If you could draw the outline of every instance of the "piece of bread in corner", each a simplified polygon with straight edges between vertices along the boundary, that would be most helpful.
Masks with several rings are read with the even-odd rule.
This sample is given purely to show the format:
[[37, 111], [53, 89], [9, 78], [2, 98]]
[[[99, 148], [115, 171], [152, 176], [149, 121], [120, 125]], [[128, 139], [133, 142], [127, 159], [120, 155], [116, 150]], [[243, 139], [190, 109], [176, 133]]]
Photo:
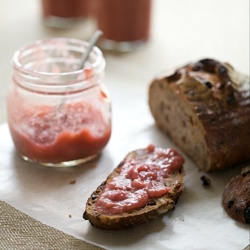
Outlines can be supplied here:
[[87, 200], [86, 207], [83, 218], [87, 220], [95, 227], [100, 229], [111, 230], [123, 229], [145, 223], [174, 208], [184, 188], [184, 168], [183, 170], [184, 159], [175, 149], [163, 149], [150, 145], [144, 149], [140, 149], [130, 152], [118, 166], [96, 190], [91, 195]]
[[239, 222], [250, 224], [250, 166], [243, 168], [240, 174], [233, 178], [231, 180], [226, 187], [223, 193], [222, 198], [222, 204], [225, 210], [230, 217]]
[[196, 163], [198, 167], [208, 172], [209, 171], [227, 168], [250, 160], [250, 88], [249, 77], [241, 74], [236, 71], [228, 64], [219, 62], [212, 59], [204, 59], [195, 63], [191, 63], [176, 70], [174, 74], [154, 79], [149, 88], [149, 104], [151, 112], [159, 128], [165, 133]]

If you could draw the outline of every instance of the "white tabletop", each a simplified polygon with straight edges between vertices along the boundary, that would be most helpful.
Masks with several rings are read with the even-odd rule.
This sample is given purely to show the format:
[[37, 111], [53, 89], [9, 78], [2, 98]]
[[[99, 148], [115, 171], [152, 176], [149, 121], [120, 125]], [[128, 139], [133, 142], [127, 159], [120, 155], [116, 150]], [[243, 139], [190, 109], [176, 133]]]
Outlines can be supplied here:
[[[249, 0], [153, 0], [153, 7], [151, 29], [151, 38], [147, 47], [143, 50], [130, 53], [104, 53], [107, 62], [105, 82], [109, 89], [112, 98], [114, 121], [114, 129], [111, 142], [106, 152], [110, 153], [112, 166], [108, 166], [110, 171], [127, 152], [153, 139], [160, 144], [164, 144], [163, 136], [154, 129], [154, 122], [148, 109], [147, 98], [148, 86], [155, 75], [162, 70], [172, 70], [189, 62], [208, 57], [228, 62], [240, 71], [249, 75]], [[87, 40], [95, 29], [95, 22], [89, 19], [79, 24], [74, 28], [62, 30], [45, 27], [42, 21], [40, 4], [40, 0], [23, 0], [19, 1], [9, 0], [1, 0], [0, 16], [0, 123], [6, 121], [6, 106], [5, 101], [7, 88], [11, 81], [12, 69], [10, 63], [13, 53], [20, 47], [30, 42], [47, 37], [70, 37]], [[2, 149], [6, 151], [8, 157], [12, 158], [12, 145], [6, 132], [7, 128], [4, 124], [0, 130], [7, 142], [6, 147], [2, 142]], [[191, 194], [187, 192], [192, 189], [192, 179], [198, 172], [192, 170], [187, 176], [187, 191], [180, 205], [189, 206], [185, 202]], [[44, 219], [34, 210], [30, 210], [17, 201], [11, 204], [37, 219]], [[211, 174], [220, 189], [237, 171], [227, 173], [225, 183], [219, 184], [221, 175]], [[15, 196], [8, 200], [8, 194], [0, 189], [0, 198], [8, 202], [15, 201]], [[10, 171], [16, 171], [13, 166], [8, 170], [8, 159], [3, 162], [10, 177], [15, 175]], [[106, 235], [102, 233], [102, 238], [97, 244], [107, 246], [105, 242]], [[5, 180], [5, 184], [13, 187], [20, 184]], [[115, 154], [112, 150], [115, 148], [117, 142], [121, 150]], [[209, 197], [213, 203], [212, 194], [218, 194], [218, 190], [213, 190]], [[96, 233], [89, 235], [88, 241], [96, 243], [92, 237]], [[191, 246], [195, 245], [190, 238], [184, 237]], [[234, 222], [227, 218], [229, 225], [235, 228]], [[57, 225], [51, 214], [51, 226]], [[232, 244], [232, 249], [238, 249], [238, 244]], [[246, 230], [244, 226], [239, 228], [239, 232]], [[44, 218], [45, 222], [49, 225], [49, 218]], [[183, 233], [190, 228], [182, 227]], [[111, 244], [110, 248], [117, 249], [115, 245]], [[124, 120], [128, 127], [124, 130]], [[246, 246], [247, 238], [241, 246]], [[24, 163], [21, 163], [21, 168], [25, 169]], [[0, 157], [4, 156], [4, 152], [0, 152]], [[24, 178], [23, 174], [19, 173], [19, 177]], [[213, 207], [211, 214], [216, 211]], [[65, 232], [70, 233], [69, 227]], [[34, 174], [40, 170], [33, 170]], [[199, 183], [197, 175], [195, 181]], [[157, 239], [158, 232], [154, 232]], [[75, 236], [81, 238], [76, 232]], [[227, 220], [225, 215], [222, 220]], [[173, 145], [169, 141], [167, 145]], [[196, 197], [202, 198], [200, 194]], [[209, 227], [214, 228], [210, 223]], [[191, 221], [187, 218], [187, 223]], [[219, 229], [223, 229], [221, 224]], [[173, 237], [175, 232], [171, 232]], [[210, 214], [206, 214], [207, 218]]]

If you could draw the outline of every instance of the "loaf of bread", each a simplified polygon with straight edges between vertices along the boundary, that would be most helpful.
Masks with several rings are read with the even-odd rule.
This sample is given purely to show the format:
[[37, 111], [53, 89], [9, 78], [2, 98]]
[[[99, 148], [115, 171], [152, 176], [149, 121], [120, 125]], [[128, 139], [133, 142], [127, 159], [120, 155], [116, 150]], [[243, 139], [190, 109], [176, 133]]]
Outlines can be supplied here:
[[86, 207], [83, 218], [87, 220], [95, 227], [100, 229], [111, 230], [123, 229], [145, 223], [174, 208], [184, 188], [184, 168], [183, 170], [184, 158], [178, 152], [172, 149], [164, 149], [149, 145], [148, 148], [135, 150], [128, 154], [125, 158], [111, 174], [107, 178], [91, 195], [87, 200]]
[[230, 181], [226, 187], [223, 193], [222, 198], [222, 204], [225, 210], [230, 217], [237, 221], [244, 223], [250, 224], [250, 165], [242, 170], [240, 174], [239, 174]]
[[250, 88], [249, 77], [239, 73], [226, 63], [221, 63], [212, 59], [204, 59], [195, 63], [191, 63], [176, 70], [174, 74], [166, 76], [159, 77], [153, 80], [149, 89], [149, 104], [151, 112], [159, 128], [166, 134], [196, 163], [198, 167], [208, 172], [209, 171], [227, 168], [250, 160]]

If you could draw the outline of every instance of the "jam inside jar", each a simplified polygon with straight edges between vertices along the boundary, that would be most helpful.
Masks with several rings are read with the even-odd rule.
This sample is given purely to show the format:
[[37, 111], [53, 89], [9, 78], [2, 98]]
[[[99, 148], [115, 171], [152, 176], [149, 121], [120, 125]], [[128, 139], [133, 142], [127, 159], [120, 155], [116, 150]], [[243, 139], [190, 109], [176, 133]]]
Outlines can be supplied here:
[[99, 45], [102, 49], [118, 51], [123, 52], [127, 52], [137, 50], [145, 47], [148, 42], [150, 38], [151, 12], [152, 0], [100, 0], [96, 2], [96, 16], [98, 29], [103, 30], [103, 35], [100, 40]]
[[111, 103], [108, 92], [104, 84], [104, 80], [105, 60], [100, 50], [96, 47], [93, 48], [83, 69], [79, 69], [80, 61], [89, 43], [80, 40], [63, 38], [51, 38], [38, 41], [23, 47], [15, 52], [12, 63], [13, 67], [13, 82], [10, 87], [7, 100], [8, 114], [8, 124], [15, 147], [18, 153], [24, 160], [38, 163], [42, 165], [55, 167], [59, 166], [63, 167], [79, 165], [98, 156], [109, 141], [111, 134]]
[[41, 0], [42, 14], [44, 23], [46, 26], [58, 28], [72, 28], [78, 21], [82, 21], [83, 20], [88, 16], [89, 2], [91, 0]]

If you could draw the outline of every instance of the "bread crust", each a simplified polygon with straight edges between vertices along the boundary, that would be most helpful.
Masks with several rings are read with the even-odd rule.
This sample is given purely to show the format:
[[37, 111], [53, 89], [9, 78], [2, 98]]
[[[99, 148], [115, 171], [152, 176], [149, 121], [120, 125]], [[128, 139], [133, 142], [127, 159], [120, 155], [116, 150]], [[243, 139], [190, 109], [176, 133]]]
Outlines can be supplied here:
[[228, 64], [224, 64], [212, 59], [204, 59], [195, 63], [191, 63], [177, 70], [174, 74], [154, 79], [149, 88], [149, 107], [158, 127], [172, 139], [197, 165], [197, 166], [205, 171], [210, 171], [227, 168], [250, 160], [250, 141], [246, 138], [250, 138], [250, 88], [249, 77], [242, 75], [237, 72]]
[[250, 224], [250, 165], [242, 170], [240, 174], [239, 174], [230, 181], [226, 187], [223, 193], [222, 198], [222, 204], [225, 210], [230, 217], [237, 221], [244, 223]]
[[137, 157], [137, 151], [131, 151], [125, 158], [114, 170], [101, 185], [99, 185], [95, 191], [91, 195], [88, 199], [86, 204], [86, 208], [84, 213], [83, 218], [91, 223], [91, 225], [97, 228], [107, 230], [116, 230], [123, 229], [142, 224], [154, 219], [160, 215], [175, 207], [182, 192], [184, 188], [184, 171], [183, 166], [178, 170], [169, 175], [165, 182], [170, 187], [170, 191], [163, 196], [159, 198], [149, 199], [147, 205], [139, 209], [132, 210], [132, 211], [120, 214], [109, 215], [100, 213], [96, 210], [94, 205], [98, 198], [102, 193], [105, 187], [106, 183], [110, 182], [111, 179], [119, 174], [119, 169], [123, 166], [125, 161], [130, 158], [131, 159]]

